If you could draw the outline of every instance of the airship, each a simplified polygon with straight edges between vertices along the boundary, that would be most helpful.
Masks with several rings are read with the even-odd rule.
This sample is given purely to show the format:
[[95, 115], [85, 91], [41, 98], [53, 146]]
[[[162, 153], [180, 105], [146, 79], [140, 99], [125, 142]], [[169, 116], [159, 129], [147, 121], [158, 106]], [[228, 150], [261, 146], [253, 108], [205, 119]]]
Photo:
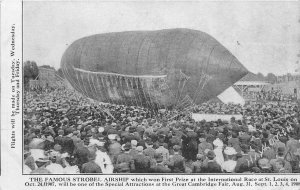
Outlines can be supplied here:
[[248, 71], [238, 60], [232, 53], [213, 37], [204, 32], [196, 30], [181, 28], [169, 29], [150, 31], [132, 31], [105, 33], [88, 36], [77, 40], [70, 45], [63, 54], [61, 61], [61, 66], [64, 76], [68, 80], [72, 87], [83, 95], [96, 101], [114, 104], [132, 106], [137, 106], [155, 110], [164, 108], [169, 109], [184, 109], [194, 105], [200, 104], [214, 98], [248, 73]]

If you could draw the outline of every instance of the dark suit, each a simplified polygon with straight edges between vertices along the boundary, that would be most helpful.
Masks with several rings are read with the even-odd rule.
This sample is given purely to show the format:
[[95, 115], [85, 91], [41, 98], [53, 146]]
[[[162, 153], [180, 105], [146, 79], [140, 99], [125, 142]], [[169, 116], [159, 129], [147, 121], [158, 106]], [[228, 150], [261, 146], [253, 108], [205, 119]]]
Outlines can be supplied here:
[[201, 169], [202, 169], [202, 173], [222, 173], [221, 166], [215, 161], [208, 161], [207, 164], [204, 165]]
[[129, 173], [134, 171], [135, 170], [134, 159], [133, 161], [133, 156], [132, 156], [128, 153], [123, 153], [119, 155], [118, 154], [116, 161], [116, 171], [119, 173]]
[[237, 160], [236, 169], [235, 167], [235, 172], [240, 173], [242, 173], [247, 172], [251, 170], [251, 168], [255, 167], [256, 165], [255, 159], [253, 159], [251, 155], [245, 154], [247, 155], [244, 155], [240, 158]]
[[63, 153], [64, 152], [69, 152], [67, 153], [72, 154], [74, 150], [75, 146], [72, 138], [68, 137], [63, 137], [62, 140], [62, 146], [61, 144], [62, 148]]
[[102, 171], [99, 165], [98, 165], [93, 161], [89, 161], [89, 162], [82, 165], [81, 173], [102, 173]]
[[80, 146], [76, 148], [74, 152], [74, 156], [76, 160], [75, 162], [78, 166], [80, 169], [83, 164], [88, 162], [89, 160], [88, 158], [90, 153], [88, 149], [89, 148], [87, 148], [83, 146]]
[[169, 165], [171, 169], [172, 167], [172, 172], [177, 173], [184, 173], [185, 171], [185, 164], [184, 157], [180, 156], [182, 155], [176, 154], [170, 157], [170, 161]]
[[156, 165], [151, 167], [149, 171], [151, 172], [149, 173], [171, 173], [171, 169], [164, 166], [160, 164], [158, 164]]
[[201, 173], [202, 162], [198, 160], [192, 163], [192, 173]]
[[249, 144], [250, 140], [251, 140], [251, 136], [246, 133], [245, 133], [240, 136], [239, 137], [240, 144]]
[[61, 136], [57, 136], [54, 141], [56, 145], [57, 144], [58, 144], [62, 146], [63, 144], [63, 138], [65, 137]]
[[114, 164], [118, 155], [121, 153], [121, 147], [120, 143], [116, 142], [115, 142], [111, 144], [110, 144], [108, 148], [108, 151], [111, 159], [113, 163]]
[[150, 161], [149, 157], [144, 156], [146, 155], [140, 154], [138, 154], [134, 156], [135, 173], [148, 173], [150, 166]]
[[154, 157], [155, 153], [155, 149], [151, 147], [149, 147], [144, 150], [144, 155], [147, 156], [149, 156], [152, 160]]

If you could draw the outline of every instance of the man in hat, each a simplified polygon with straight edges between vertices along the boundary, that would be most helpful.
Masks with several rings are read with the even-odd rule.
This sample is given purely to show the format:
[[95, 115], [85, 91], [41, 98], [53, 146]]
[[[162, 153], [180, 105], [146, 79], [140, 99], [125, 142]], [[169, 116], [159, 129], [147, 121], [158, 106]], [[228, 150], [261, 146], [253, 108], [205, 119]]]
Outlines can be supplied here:
[[46, 151], [50, 151], [48, 150], [53, 149], [54, 145], [54, 140], [52, 136], [50, 135], [48, 135], [45, 140], [44, 143], [44, 147], [45, 145], [44, 150]]
[[273, 173], [271, 167], [271, 166], [268, 159], [266, 158], [262, 158], [258, 160], [258, 167], [260, 171], [258, 172], [261, 173]]
[[275, 164], [276, 164], [276, 168], [278, 169], [278, 172], [275, 173], [289, 173], [288, 169], [287, 171], [286, 168], [284, 166], [285, 164], [283, 160], [277, 160]]
[[30, 150], [29, 152], [29, 148], [28, 145], [25, 145], [24, 148], [24, 164], [30, 168], [30, 172], [31, 171], [35, 170], [36, 166], [34, 158], [32, 156]]
[[279, 169], [281, 168], [277, 168], [276, 162], [280, 160], [284, 163], [284, 168], [287, 172], [288, 173], [292, 173], [292, 168], [290, 162], [289, 162], [284, 158], [285, 154], [285, 148], [283, 147], [279, 147], [277, 153], [276, 157], [275, 159], [271, 159], [270, 162], [270, 166], [271, 164], [272, 169], [275, 173], [279, 173]]
[[240, 131], [239, 140], [240, 144], [249, 144], [249, 143], [251, 139], [251, 137], [248, 133], [248, 129], [247, 127], [243, 127], [241, 133]]
[[151, 165], [150, 158], [144, 155], [143, 152], [143, 147], [141, 146], [139, 146], [136, 148], [137, 154], [133, 156], [135, 168], [135, 173], [148, 173]]
[[144, 155], [149, 157], [150, 159], [154, 159], [155, 152], [156, 152], [154, 148], [153, 149], [153, 144], [152, 139], [148, 138], [145, 140], [145, 144], [146, 148], [144, 151]]
[[273, 143], [272, 147], [275, 151], [276, 152], [277, 152], [279, 147], [281, 147], [285, 148], [286, 145], [284, 145], [286, 144], [280, 141], [281, 138], [279, 138], [279, 133], [278, 133], [271, 139], [273, 139]]
[[289, 135], [289, 139], [286, 143], [287, 153], [290, 152], [294, 158], [295, 155], [296, 154], [294, 154], [300, 147], [299, 137], [295, 135], [297, 134], [293, 133], [295, 132], [291, 132]]
[[114, 164], [118, 156], [121, 152], [121, 146], [119, 142], [117, 142], [116, 138], [116, 134], [110, 134], [109, 133], [108, 138], [110, 141], [110, 143], [108, 147], [108, 152], [111, 159], [113, 163]]
[[233, 131], [231, 135], [231, 137], [228, 141], [228, 146], [232, 147], [238, 152], [240, 152], [241, 151], [240, 144], [238, 137], [238, 133], [234, 131]]
[[171, 135], [172, 133], [172, 135], [170, 139], [169, 140], [169, 147], [174, 147], [172, 146], [177, 145], [181, 146], [182, 145], [181, 138], [177, 136], [176, 137], [176, 132], [174, 131], [172, 131]]
[[173, 146], [174, 154], [175, 155], [171, 155], [169, 160], [168, 167], [172, 169], [172, 173], [185, 173], [186, 166], [185, 165], [185, 160], [183, 156], [181, 156], [179, 152], [180, 152], [181, 147], [179, 145], [175, 145]]
[[173, 129], [173, 135], [179, 138], [180, 139], [181, 139], [184, 133], [183, 132], [181, 129], [181, 125], [179, 123], [175, 123]]
[[151, 167], [149, 171], [151, 173], [171, 173], [171, 169], [166, 166], [165, 165], [163, 159], [163, 155], [159, 153], [156, 153], [155, 156], [156, 164], [152, 166]]
[[141, 139], [140, 135], [138, 135], [140, 134], [136, 132], [136, 127], [132, 126], [130, 126], [128, 131], [129, 132], [124, 134], [124, 138], [125, 142], [131, 142], [133, 140], [137, 140], [137, 141]]
[[235, 162], [235, 157], [237, 153], [235, 149], [232, 147], [226, 147], [224, 151], [225, 155], [227, 156], [227, 160], [223, 163], [222, 168], [225, 172], [229, 173], [233, 173], [235, 169], [237, 162], [236, 160]]
[[200, 144], [198, 146], [198, 154], [200, 154], [204, 155], [204, 152], [206, 149], [213, 150], [213, 146], [212, 144], [207, 142], [206, 137], [207, 136], [203, 133], [201, 134], [200, 135], [199, 140]]
[[72, 132], [73, 134], [74, 135], [70, 138], [73, 140], [74, 147], [74, 149], [78, 141], [80, 141], [80, 131], [76, 130]]
[[202, 154], [197, 154], [196, 159], [198, 159], [194, 162], [193, 162], [191, 167], [192, 173], [201, 173], [202, 163], [203, 163], [204, 155]]
[[[55, 144], [57, 144], [61, 145], [63, 153], [64, 152], [69, 152], [67, 153], [72, 154], [74, 150], [74, 146], [75, 147], [72, 139], [68, 136], [64, 136], [65, 132], [62, 129], [58, 131], [58, 134], [59, 136], [55, 138]], [[68, 133], [67, 135], [69, 135]]]
[[275, 159], [276, 157], [276, 153], [274, 149], [269, 147], [270, 146], [263, 146], [263, 151], [262, 156], [263, 158], [267, 158], [268, 160]]
[[[242, 157], [238, 159], [237, 158], [237, 162], [235, 170], [236, 172], [240, 173], [247, 172], [243, 170], [248, 170], [248, 169], [253, 167], [256, 166], [256, 163], [254, 159], [249, 154], [250, 149], [249, 145], [245, 144], [242, 144], [241, 147], [242, 152], [241, 150]], [[245, 162], [247, 165], [247, 167], [245, 167]]]
[[164, 147], [164, 143], [162, 141], [161, 143], [160, 141], [159, 146], [156, 150], [156, 154], [161, 154], [163, 157], [163, 162], [166, 163], [169, 159], [169, 150]]
[[250, 149], [248, 153], [249, 157], [251, 157], [254, 162], [256, 163], [261, 156], [257, 151], [259, 150], [256, 145], [252, 140], [250, 143]]
[[117, 157], [115, 166], [117, 174], [118, 173], [133, 173], [131, 172], [135, 171], [135, 166], [133, 158], [133, 156], [129, 154], [129, 152], [131, 148], [131, 143], [128, 142], [123, 146], [124, 152], [118, 155]]
[[224, 143], [223, 145], [222, 139], [221, 141], [218, 137], [217, 139], [213, 141], [214, 149], [215, 150], [213, 150], [216, 156], [215, 159], [216, 162], [222, 167], [222, 166], [224, 163], [223, 149]]
[[130, 144], [131, 142], [131, 149], [129, 153], [131, 155], [134, 157], [138, 154], [138, 151], [136, 150], [138, 142], [135, 140], [131, 140]]
[[252, 142], [255, 147], [255, 151], [257, 151], [257, 152], [262, 150], [262, 144], [261, 137], [260, 139], [261, 133], [258, 131], [254, 131], [253, 133], [253, 137], [251, 142]]
[[105, 145], [105, 141], [101, 140], [102, 141], [92, 141], [93, 144], [90, 145], [95, 147], [95, 155], [96, 153], [95, 163], [101, 167], [102, 173], [107, 174], [112, 174], [114, 169], [112, 162], [110, 158], [107, 153], [107, 151], [104, 146]]
[[38, 168], [32, 171], [30, 174], [50, 174], [50, 171], [46, 169], [46, 167], [49, 163], [49, 159], [45, 158], [40, 158], [35, 161], [35, 162]]
[[96, 153], [95, 152], [91, 152], [89, 155], [89, 162], [83, 164], [82, 166], [81, 173], [102, 173], [101, 167], [97, 164], [95, 162], [96, 157]]
[[183, 151], [183, 154], [187, 160], [191, 160], [195, 161], [196, 159], [198, 145], [197, 140], [197, 133], [194, 132], [194, 126], [190, 125], [188, 125], [186, 129], [186, 131], [187, 131], [185, 136], [183, 136], [183, 148], [187, 149], [185, 150], [187, 151]]
[[61, 156], [62, 154], [62, 148], [59, 144], [55, 144], [53, 148], [53, 150], [52, 148], [49, 152], [48, 150], [50, 158], [55, 157], [55, 161], [56, 159], [55, 163], [62, 165], [64, 167], [63, 161]]
[[50, 156], [50, 161], [51, 161], [49, 165], [48, 164], [46, 168], [50, 173], [55, 174], [62, 174], [64, 173], [64, 169], [63, 169], [62, 165], [58, 164], [56, 158], [56, 156], [52, 156], [51, 158]]
[[207, 162], [204, 162], [202, 169], [201, 167], [202, 173], [222, 173], [222, 170], [220, 165], [214, 160], [216, 155], [215, 155], [214, 151], [210, 150], [209, 150], [206, 157], [207, 157]]
[[81, 171], [81, 168], [83, 164], [88, 162], [89, 160], [89, 155], [90, 153], [88, 149], [84, 144], [83, 140], [82, 140], [78, 142], [75, 150], [74, 151], [73, 155], [74, 155], [76, 165], [78, 166]]
[[300, 148], [298, 148], [294, 153], [295, 157], [293, 159], [295, 160], [293, 164], [291, 164], [292, 166], [293, 173], [300, 173]]
[[242, 159], [239, 160], [238, 158], [239, 162], [236, 164], [238, 164], [235, 169], [235, 172], [238, 173], [251, 173], [253, 168], [257, 168], [256, 167], [252, 167], [249, 163], [248, 160]]
[[60, 129], [59, 131], [58, 129], [58, 135], [55, 139], [54, 143], [57, 144], [61, 145], [62, 147], [63, 142], [64, 130]]

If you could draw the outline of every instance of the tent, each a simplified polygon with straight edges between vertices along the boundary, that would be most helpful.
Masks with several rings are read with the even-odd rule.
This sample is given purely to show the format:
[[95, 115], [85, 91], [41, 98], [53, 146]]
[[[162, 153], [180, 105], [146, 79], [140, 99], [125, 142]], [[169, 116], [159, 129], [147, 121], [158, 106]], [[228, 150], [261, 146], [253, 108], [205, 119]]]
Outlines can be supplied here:
[[244, 105], [245, 104], [245, 100], [244, 99], [233, 87], [230, 87], [228, 88], [219, 95], [218, 96], [218, 97], [222, 102], [226, 104], [231, 103]]

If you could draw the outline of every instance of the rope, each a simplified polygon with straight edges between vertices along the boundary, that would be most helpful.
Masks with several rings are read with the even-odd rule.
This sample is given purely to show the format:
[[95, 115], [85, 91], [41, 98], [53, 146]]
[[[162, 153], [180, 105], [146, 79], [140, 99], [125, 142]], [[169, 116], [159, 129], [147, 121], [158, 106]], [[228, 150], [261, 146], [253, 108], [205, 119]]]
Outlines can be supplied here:
[[137, 82], [137, 79], [136, 81], [137, 78], [133, 78], [132, 81], [133, 79], [133, 83], [135, 86], [135, 93], [137, 93], [137, 98], [139, 101], [137, 102], [139, 102], [141, 107], [143, 107], [143, 101], [140, 94]]
[[149, 104], [147, 99], [146, 96], [144, 89], [142, 85], [142, 81], [140, 79], [136, 79], [139, 81], [137, 81], [138, 83], [138, 87], [140, 90], [142, 94], [143, 101], [145, 101], [146, 108], [147, 106], [149, 109], [150, 105], [151, 104]]
[[[180, 100], [181, 99], [183, 90], [187, 81], [187, 79], [188, 81], [190, 77], [189, 77], [183, 73], [182, 72], [180, 69], [180, 80], [179, 83], [182, 81], [183, 78], [184, 82], [183, 80], [183, 84], [179, 92], [179, 96], [176, 101], [175, 107], [176, 107]], [[178, 88], [179, 90], [179, 86], [178, 84]], [[181, 77], [182, 76], [183, 74], [183, 77]]]
[[[155, 109], [156, 114], [159, 108], [158, 107], [158, 100], [156, 96], [156, 93], [150, 93], [154, 96], [152, 96], [154, 99], [153, 104], [155, 108]], [[151, 85], [155, 82], [153, 80], [155, 79], [151, 78], [150, 85], [148, 88], [151, 92], [156, 92], [156, 91], [153, 87], [153, 85]], [[149, 84], [148, 82], [147, 84]], [[151, 89], [152, 87], [153, 89]]]
[[125, 91], [127, 91], [129, 90], [124, 88], [128, 87], [126, 85], [126, 78], [124, 77], [120, 77], [120, 81], [121, 79], [120, 83], [121, 87], [123, 90], [123, 91], [125, 102], [127, 106], [131, 104], [132, 102], [131, 103], [131, 98], [129, 98], [129, 101], [127, 95], [126, 96]]
[[81, 82], [79, 76], [80, 78], [80, 76], [79, 72], [76, 72], [77, 82], [78, 80], [79, 86], [80, 91], [84, 96], [88, 97], [84, 90], [80, 87], [80, 86], [84, 85], [82, 84], [80, 85]]
[[[91, 75], [94, 76], [92, 79], [96, 92], [96, 94], [98, 98], [99, 101], [102, 102], [104, 101], [103, 94], [102, 96], [101, 88], [99, 88], [99, 84], [98, 77], [97, 75]], [[96, 79], [96, 83], [95, 81]]]
[[98, 100], [98, 97], [96, 96], [96, 92], [91, 85], [94, 85], [93, 82], [90, 81], [90, 77], [89, 72], [87, 78], [88, 76], [88, 80], [91, 92], [93, 93], [91, 94], [93, 98], [94, 99]]
[[[150, 107], [152, 111], [153, 109], [152, 103], [148, 88], [145, 78], [143, 81], [142, 79], [141, 85], [144, 90], [145, 88], [144, 95], [145, 93], [145, 98], [148, 99], [149, 104], [148, 102], [148, 104]], [[145, 92], [146, 90], [146, 94]]]
[[[128, 90], [130, 91], [128, 92], [132, 92], [131, 86], [129, 85], [130, 79], [129, 78], [125, 78], [125, 82]], [[134, 98], [134, 102], [135, 101], [134, 103], [132, 99], [133, 99], [131, 96], [130, 98], [130, 102], [131, 100], [132, 105], [137, 105], [137, 102], [135, 96]]]
[[103, 88], [103, 91], [105, 95], [107, 100], [109, 101], [107, 102], [113, 104], [113, 102], [110, 97], [109, 94], [109, 87], [107, 85], [106, 77], [107, 76], [103, 77], [100, 75], [101, 80]]
[[75, 70], [86, 73], [88, 72], [97, 74], [106, 75], [110, 75], [121, 76], [125, 77], [138, 78], [164, 78], [168, 76], [166, 75], [127, 75], [114, 73], [106, 72], [98, 72], [88, 71], [78, 68], [74, 68], [74, 70]]

